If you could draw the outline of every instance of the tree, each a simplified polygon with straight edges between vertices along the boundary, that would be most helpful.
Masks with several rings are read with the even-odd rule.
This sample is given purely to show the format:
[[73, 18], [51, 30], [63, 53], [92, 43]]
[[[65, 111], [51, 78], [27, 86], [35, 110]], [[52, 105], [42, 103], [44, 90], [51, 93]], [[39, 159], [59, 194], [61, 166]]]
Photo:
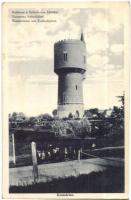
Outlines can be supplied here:
[[119, 100], [122, 104], [120, 107], [120, 110], [121, 118], [124, 118], [124, 110], [125, 102], [125, 98], [124, 94], [120, 96], [118, 96]]
[[13, 112], [11, 118], [13, 119], [11, 120], [16, 120], [17, 117], [17, 113], [15, 112]]
[[18, 119], [25, 120], [25, 118], [26, 118], [24, 113], [22, 112], [20, 112], [16, 115], [20, 118]]
[[73, 118], [73, 114], [71, 113], [69, 113], [68, 118], [71, 119]]
[[118, 118], [120, 113], [120, 111], [119, 107], [115, 106], [114, 105], [112, 112], [111, 117], [116, 118]]
[[13, 112], [11, 116], [10, 114], [10, 120], [13, 121], [22, 121], [26, 119], [26, 117], [24, 113], [20, 112], [16, 113], [18, 112]]
[[87, 119], [92, 119], [93, 117], [92, 113], [88, 110], [85, 110], [84, 113], [84, 117], [89, 118]]
[[114, 118], [115, 118], [123, 120], [124, 116], [124, 106], [125, 102], [124, 98], [124, 94], [120, 96], [116, 96], [118, 97], [120, 102], [121, 102], [121, 106], [120, 107], [114, 106], [113, 108], [112, 115], [110, 115]]
[[91, 108], [93, 109], [89, 109], [90, 114], [91, 113], [93, 118], [99, 118], [99, 112], [98, 108]]
[[35, 117], [30, 117], [29, 120], [29, 122], [31, 125], [35, 125], [37, 121], [37, 118]]
[[52, 120], [52, 116], [47, 113], [43, 114], [42, 114], [38, 116], [38, 120], [40, 121], [47, 120]]
[[93, 114], [96, 114], [96, 116], [99, 112], [98, 108], [93, 108], [91, 109], [88, 110]]
[[78, 110], [77, 109], [75, 116], [75, 118], [79, 118], [79, 114], [80, 115]]
[[57, 109], [54, 109], [52, 112], [53, 116], [56, 117], [57, 115]]
[[116, 96], [118, 97], [120, 102], [121, 102], [123, 107], [124, 107], [125, 101], [124, 94], [120, 96]]

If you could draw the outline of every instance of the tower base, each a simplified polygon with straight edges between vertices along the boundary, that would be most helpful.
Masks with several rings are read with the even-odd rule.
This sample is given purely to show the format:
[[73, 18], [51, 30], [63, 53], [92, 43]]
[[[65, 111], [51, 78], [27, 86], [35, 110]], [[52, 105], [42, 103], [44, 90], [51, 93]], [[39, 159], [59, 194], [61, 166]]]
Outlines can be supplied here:
[[67, 104], [65, 105], [58, 105], [58, 117], [61, 118], [69, 117], [82, 118], [84, 113], [84, 109], [83, 104]]

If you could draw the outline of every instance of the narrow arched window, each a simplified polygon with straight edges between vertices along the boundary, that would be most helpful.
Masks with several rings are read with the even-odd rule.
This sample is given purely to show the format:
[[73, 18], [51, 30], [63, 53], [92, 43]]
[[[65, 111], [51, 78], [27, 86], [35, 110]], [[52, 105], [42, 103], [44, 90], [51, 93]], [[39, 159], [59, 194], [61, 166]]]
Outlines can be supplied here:
[[76, 91], [77, 89], [77, 84], [76, 86]]
[[64, 61], [67, 61], [68, 60], [68, 56], [67, 52], [63, 52], [63, 57]]

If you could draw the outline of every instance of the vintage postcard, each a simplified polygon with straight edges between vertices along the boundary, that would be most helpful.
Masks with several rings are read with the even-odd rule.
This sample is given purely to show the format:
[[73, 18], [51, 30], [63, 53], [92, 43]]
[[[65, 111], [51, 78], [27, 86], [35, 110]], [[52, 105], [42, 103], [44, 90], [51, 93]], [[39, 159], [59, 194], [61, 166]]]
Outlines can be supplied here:
[[129, 115], [129, 12], [130, 6], [129, 2], [110, 2], [67, 3], [4, 3], [2, 6], [2, 53], [3, 91], [2, 95], [3, 101], [3, 198], [10, 199], [112, 199], [128, 199], [128, 179]]

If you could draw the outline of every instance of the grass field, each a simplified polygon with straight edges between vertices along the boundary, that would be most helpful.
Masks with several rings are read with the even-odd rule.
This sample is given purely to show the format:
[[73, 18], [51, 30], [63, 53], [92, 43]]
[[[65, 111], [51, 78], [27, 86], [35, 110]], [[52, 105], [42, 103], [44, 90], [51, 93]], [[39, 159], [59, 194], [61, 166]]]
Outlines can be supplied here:
[[12, 186], [9, 188], [9, 192], [12, 193], [62, 193], [90, 193], [120, 193], [124, 192], [124, 169], [123, 167], [117, 168], [119, 167], [111, 167], [106, 170], [107, 171], [99, 172], [93, 172], [87, 175], [87, 174], [80, 175], [77, 177], [72, 177], [64, 178], [54, 179], [45, 183], [40, 182], [36, 184], [32, 184], [27, 186]]
[[[38, 165], [38, 178], [37, 182], [46, 182], [50, 181], [54, 179], [60, 179], [70, 177], [72, 176], [77, 177], [80, 175], [85, 174], [89, 174], [93, 172], [98, 172], [103, 171], [109, 168], [110, 167], [123, 167], [124, 163], [124, 160], [120, 158], [117, 158], [109, 157], [107, 158], [95, 158], [82, 160], [78, 161], [78, 160], [62, 162], [57, 163], [45, 164]], [[10, 186], [18, 186], [29, 185], [33, 183], [34, 183], [33, 168], [33, 166], [23, 166], [25, 167], [20, 167], [10, 168], [9, 171], [9, 180]]]

